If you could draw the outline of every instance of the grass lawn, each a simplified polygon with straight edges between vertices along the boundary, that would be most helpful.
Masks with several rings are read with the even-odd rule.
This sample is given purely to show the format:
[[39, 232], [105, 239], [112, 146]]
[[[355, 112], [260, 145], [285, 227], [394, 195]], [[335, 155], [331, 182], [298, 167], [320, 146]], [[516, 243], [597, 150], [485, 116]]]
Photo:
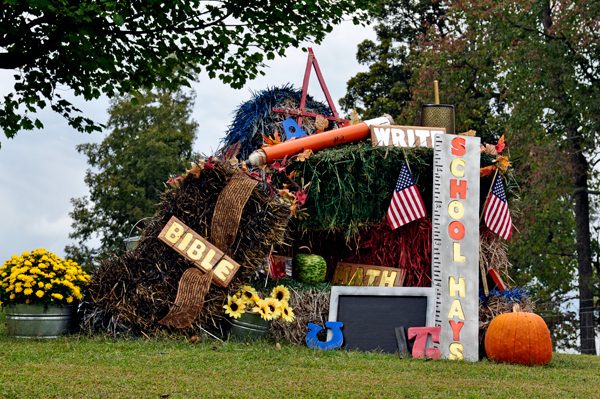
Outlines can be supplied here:
[[348, 352], [340, 350], [324, 352], [284, 343], [279, 350], [274, 342], [252, 343], [248, 346], [242, 343], [221, 343], [215, 340], [193, 343], [182, 339], [140, 340], [118, 340], [102, 337], [95, 338], [72, 336], [48, 340], [9, 338], [6, 333], [4, 316], [0, 313], [0, 398], [195, 398], [218, 397], [244, 398], [249, 397], [272, 398], [292, 397], [311, 398], [381, 397], [420, 398], [438, 397], [453, 398], [514, 398], [587, 398], [600, 397], [600, 356], [555, 354], [549, 366], [531, 367], [496, 364], [486, 360], [474, 363], [439, 360], [435, 361], [400, 359], [396, 356], [373, 353]]

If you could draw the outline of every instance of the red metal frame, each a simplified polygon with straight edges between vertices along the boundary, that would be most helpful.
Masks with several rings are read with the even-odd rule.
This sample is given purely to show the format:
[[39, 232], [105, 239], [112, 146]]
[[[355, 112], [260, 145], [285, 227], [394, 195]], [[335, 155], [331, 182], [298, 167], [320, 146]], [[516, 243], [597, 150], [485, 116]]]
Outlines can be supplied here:
[[297, 124], [302, 127], [302, 122], [303, 116], [314, 117], [316, 118], [319, 114], [308, 112], [304, 110], [306, 102], [307, 92], [311, 69], [314, 66], [316, 74], [329, 106], [334, 116], [319, 115], [329, 120], [335, 121], [338, 123], [338, 127], [349, 126], [350, 122], [349, 120], [340, 118], [329, 92], [323, 77], [316, 58], [311, 47], [307, 49], [309, 53], [303, 82], [301, 102], [298, 110], [293, 110], [277, 108], [272, 108], [273, 112], [290, 114], [289, 115], [298, 115]]

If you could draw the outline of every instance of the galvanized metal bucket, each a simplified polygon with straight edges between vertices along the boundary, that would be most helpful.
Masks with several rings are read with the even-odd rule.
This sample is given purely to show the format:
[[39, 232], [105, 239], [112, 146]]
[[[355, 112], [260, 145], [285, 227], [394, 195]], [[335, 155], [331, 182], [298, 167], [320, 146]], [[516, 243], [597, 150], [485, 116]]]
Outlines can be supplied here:
[[77, 305], [57, 306], [51, 306], [23, 304], [10, 304], [5, 307], [5, 312], [8, 335], [17, 338], [56, 338], [61, 335], [73, 331], [77, 324]]
[[270, 321], [261, 318], [260, 314], [251, 312], [244, 312], [239, 319], [230, 318], [226, 319], [226, 324], [228, 327], [228, 334], [229, 338], [241, 340], [260, 340], [264, 339], [268, 331], [270, 325]]

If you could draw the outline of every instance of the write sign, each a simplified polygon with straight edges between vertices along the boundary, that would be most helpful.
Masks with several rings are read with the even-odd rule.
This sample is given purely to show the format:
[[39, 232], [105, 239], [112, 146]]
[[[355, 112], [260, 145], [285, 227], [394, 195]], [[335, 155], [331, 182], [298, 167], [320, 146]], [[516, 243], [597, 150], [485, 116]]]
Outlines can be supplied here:
[[193, 263], [204, 272], [214, 269], [214, 274], [212, 282], [223, 288], [227, 287], [240, 267], [240, 265], [227, 256], [223, 256], [223, 252], [213, 245], [207, 240], [191, 229], [177, 218], [173, 216], [161, 231], [158, 238], [167, 245]]
[[402, 287], [405, 279], [405, 270], [401, 269], [371, 265], [347, 263], [338, 263], [334, 275], [332, 283], [339, 285], [356, 286], [397, 287]]
[[436, 128], [416, 126], [376, 125], [370, 125], [372, 147], [384, 146], [407, 147], [425, 147], [432, 148], [436, 135], [446, 133], [446, 128]]

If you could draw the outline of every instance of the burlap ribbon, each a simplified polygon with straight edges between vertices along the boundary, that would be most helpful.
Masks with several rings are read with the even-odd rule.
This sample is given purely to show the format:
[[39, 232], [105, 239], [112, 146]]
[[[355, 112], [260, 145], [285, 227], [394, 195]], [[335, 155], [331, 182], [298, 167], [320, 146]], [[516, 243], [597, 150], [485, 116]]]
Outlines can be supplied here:
[[211, 233], [210, 242], [224, 252], [233, 244], [238, 230], [242, 212], [254, 188], [259, 182], [246, 174], [238, 171], [230, 180], [219, 196], [215, 206], [211, 227]]
[[184, 328], [190, 325], [199, 315], [203, 307], [205, 297], [209, 290], [214, 272], [212, 270], [205, 274], [197, 268], [189, 268], [183, 274], [180, 280], [177, 294], [174, 305], [166, 316], [159, 321], [160, 324], [174, 326], [178, 328]]
[[[211, 235], [210, 242], [226, 254], [234, 242], [239, 226], [243, 209], [258, 181], [241, 172], [233, 175], [228, 183], [219, 195], [214, 211], [211, 227]], [[213, 270], [205, 274], [197, 268], [190, 268], [185, 271], [180, 280], [175, 303], [167, 315], [158, 323], [179, 328], [184, 328], [190, 325], [199, 315], [203, 307], [205, 297], [209, 290], [213, 274]]]

